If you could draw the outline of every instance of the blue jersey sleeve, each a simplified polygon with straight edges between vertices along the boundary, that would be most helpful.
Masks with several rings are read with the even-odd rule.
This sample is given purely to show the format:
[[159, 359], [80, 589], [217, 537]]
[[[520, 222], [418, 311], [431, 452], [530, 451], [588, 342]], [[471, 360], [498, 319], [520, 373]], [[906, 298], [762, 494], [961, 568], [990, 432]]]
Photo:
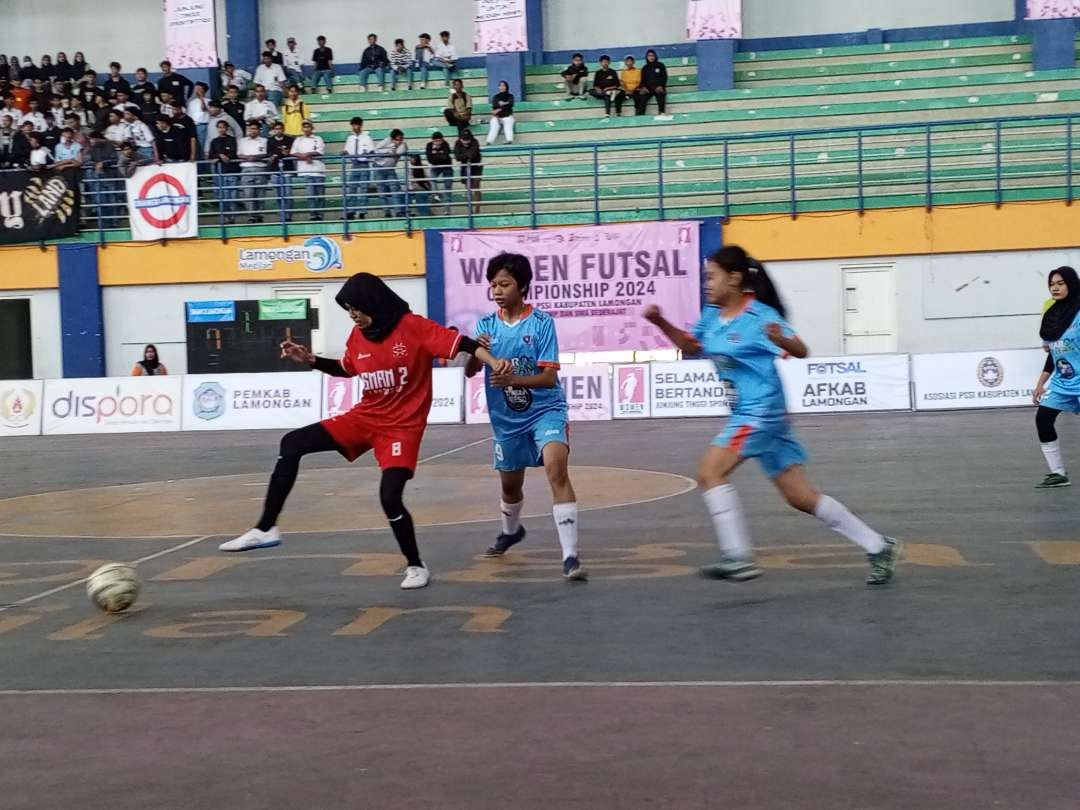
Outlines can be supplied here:
[[495, 330], [494, 325], [494, 319], [492, 315], [487, 315], [477, 321], [475, 332], [473, 336], [475, 338], [479, 338], [480, 336], [485, 334], [490, 336], [494, 335]]
[[537, 365], [540, 368], [550, 367], [560, 369], [558, 343], [554, 318], [548, 317], [542, 322], [541, 326], [537, 331]]
[[782, 335], [789, 338], [796, 336], [796, 332], [788, 322], [774, 310], [770, 309], [763, 315], [759, 337], [759, 345], [768, 352], [778, 356], [786, 356], [786, 351], [769, 339], [767, 331], [769, 325], [774, 323], [780, 326]]

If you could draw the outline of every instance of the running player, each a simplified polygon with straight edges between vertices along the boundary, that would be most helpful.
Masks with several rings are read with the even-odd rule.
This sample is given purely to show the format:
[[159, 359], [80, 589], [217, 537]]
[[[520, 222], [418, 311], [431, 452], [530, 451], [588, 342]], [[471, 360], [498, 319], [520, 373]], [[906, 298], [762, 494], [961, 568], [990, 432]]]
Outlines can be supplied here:
[[419, 554], [412, 520], [402, 501], [405, 484], [413, 477], [432, 399], [432, 359], [454, 357], [460, 350], [473, 354], [500, 374], [509, 373], [511, 363], [496, 360], [475, 341], [410, 312], [408, 304], [376, 276], [362, 272], [349, 278], [335, 299], [348, 312], [355, 325], [348, 338], [341, 361], [316, 356], [305, 347], [287, 340], [281, 344], [282, 355], [336, 377], [360, 376], [363, 387], [362, 400], [347, 413], [293, 431], [283, 436], [278, 459], [270, 480], [262, 516], [254, 528], [219, 547], [222, 551], [236, 552], [278, 546], [281, 536], [276, 522], [297, 477], [301, 457], [312, 452], [337, 451], [351, 462], [371, 449], [382, 471], [379, 498], [401, 551], [408, 563], [402, 589], [423, 588], [431, 577]]
[[738, 495], [729, 477], [742, 461], [755, 456], [790, 505], [817, 518], [867, 551], [870, 568], [867, 584], [880, 586], [891, 580], [901, 544], [876, 532], [835, 499], [817, 492], [805, 473], [806, 453], [793, 435], [787, 416], [783, 389], [774, 361], [777, 355], [807, 357], [807, 348], [784, 319], [784, 308], [766, 270], [740, 247], [728, 246], [710, 256], [706, 268], [707, 307], [691, 335], [669, 323], [655, 305], [644, 313], [683, 353], [703, 353], [713, 361], [726, 386], [734, 388], [732, 413], [725, 430], [714, 439], [700, 463], [699, 478], [722, 552], [721, 561], [703, 570], [709, 576], [744, 582], [762, 575], [753, 560], [749, 532]]
[[[499, 357], [510, 358], [513, 368], [509, 373], [486, 372], [487, 403], [494, 434], [494, 466], [499, 472], [502, 490], [501, 514], [502, 531], [485, 556], [500, 556], [526, 536], [525, 527], [519, 522], [523, 504], [523, 485], [526, 468], [543, 466], [552, 490], [554, 519], [563, 557], [563, 573], [567, 580], [586, 581], [587, 575], [578, 558], [578, 513], [576, 496], [568, 475], [569, 437], [567, 401], [558, 378], [559, 354], [554, 318], [525, 303], [533, 275], [529, 261], [524, 255], [503, 253], [490, 260], [486, 273], [498, 311], [481, 319], [476, 326], [477, 342]], [[471, 377], [481, 369], [477, 354], [467, 365], [466, 374]]]
[[[1054, 303], [1044, 313], [1040, 330], [1040, 336], [1048, 353], [1046, 363], [1033, 392], [1033, 399], [1038, 408], [1036, 415], [1036, 426], [1041, 448], [1050, 471], [1035, 488], [1070, 487], [1054, 423], [1062, 410], [1080, 414], [1080, 377], [1077, 372], [1080, 362], [1080, 326], [1077, 322], [1077, 316], [1080, 311], [1080, 280], [1074, 268], [1063, 266], [1051, 272], [1048, 279], [1049, 290]], [[1049, 380], [1049, 391], [1045, 390]]]

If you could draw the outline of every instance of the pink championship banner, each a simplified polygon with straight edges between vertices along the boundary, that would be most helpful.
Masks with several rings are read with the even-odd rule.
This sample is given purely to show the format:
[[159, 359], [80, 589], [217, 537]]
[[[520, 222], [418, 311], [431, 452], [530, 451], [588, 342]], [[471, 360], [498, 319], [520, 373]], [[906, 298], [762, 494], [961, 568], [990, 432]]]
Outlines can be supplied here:
[[474, 37], [473, 49], [475, 53], [482, 54], [520, 52], [528, 50], [527, 24], [525, 0], [475, 0]]
[[171, 62], [174, 69], [209, 67], [218, 67], [218, 62], [214, 0], [162, 0], [163, 4], [165, 39], [165, 58]]
[[670, 322], [688, 329], [700, 316], [700, 287], [699, 222], [674, 221], [634, 224], [523, 230], [448, 232], [443, 234], [445, 322], [472, 336], [479, 319], [495, 310], [485, 273], [489, 259], [502, 252], [520, 253], [530, 257], [534, 276], [528, 302], [556, 318], [559, 346], [561, 352], [649, 350], [671, 345], [657, 329], [643, 320], [640, 313], [650, 304], [660, 305]]
[[694, 40], [735, 39], [742, 37], [741, 0], [687, 0], [687, 39]]
[[1026, 19], [1051, 19], [1074, 18], [1080, 17], [1080, 0], [1027, 0], [1026, 7]]

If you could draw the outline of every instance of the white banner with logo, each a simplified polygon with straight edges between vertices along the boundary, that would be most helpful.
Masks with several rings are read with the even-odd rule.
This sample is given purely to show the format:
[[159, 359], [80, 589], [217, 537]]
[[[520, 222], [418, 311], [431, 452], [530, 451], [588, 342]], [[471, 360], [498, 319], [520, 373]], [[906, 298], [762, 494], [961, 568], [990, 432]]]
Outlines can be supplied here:
[[907, 410], [911, 408], [909, 359], [907, 355], [867, 355], [863, 356], [792, 358], [776, 361], [784, 388], [788, 413], [798, 413], [897, 410]]
[[474, 0], [475, 7], [474, 22], [474, 37], [473, 52], [480, 54], [520, 52], [528, 50], [528, 29], [525, 0]]
[[464, 379], [464, 367], [440, 367], [433, 369], [433, 398], [432, 405], [428, 418], [428, 424], [458, 424], [462, 422]]
[[568, 416], [570, 421], [604, 421], [612, 419], [611, 365], [607, 364], [563, 366], [558, 375], [566, 395], [568, 406]]
[[742, 25], [741, 12], [742, 0], [687, 0], [686, 30], [688, 40], [737, 39], [742, 37]]
[[651, 416], [650, 403], [650, 376], [649, 363], [618, 365], [614, 367], [613, 387], [614, 391], [613, 417], [617, 419], [644, 418]]
[[731, 413], [727, 403], [727, 393], [713, 363], [708, 360], [686, 360], [673, 362], [658, 362], [650, 364], [650, 408], [652, 416], [660, 418], [673, 417], [726, 416]]
[[925, 410], [999, 407], [1033, 405], [1031, 397], [1036, 382], [1045, 362], [1046, 354], [1041, 348], [1034, 349], [944, 354], [912, 355], [912, 369], [915, 391], [915, 410]]
[[176, 431], [181, 427], [181, 397], [182, 377], [153, 376], [140, 377], [65, 379], [45, 381], [42, 407], [43, 431], [45, 435], [71, 434]]
[[315, 372], [202, 375], [184, 376], [183, 397], [183, 430], [212, 430], [286, 428], [300, 427], [321, 420], [323, 375]]
[[323, 375], [322, 408], [322, 418], [332, 418], [344, 414], [353, 408], [360, 400], [359, 377], [338, 377]]
[[193, 163], [173, 163], [140, 167], [125, 181], [132, 240], [139, 241], [198, 237], [197, 166]]
[[0, 380], [0, 436], [40, 435], [42, 427], [42, 406], [44, 385], [42, 380]]
[[165, 58], [171, 62], [174, 69], [213, 67], [218, 65], [217, 43], [215, 27], [215, 0], [163, 0], [165, 43]]

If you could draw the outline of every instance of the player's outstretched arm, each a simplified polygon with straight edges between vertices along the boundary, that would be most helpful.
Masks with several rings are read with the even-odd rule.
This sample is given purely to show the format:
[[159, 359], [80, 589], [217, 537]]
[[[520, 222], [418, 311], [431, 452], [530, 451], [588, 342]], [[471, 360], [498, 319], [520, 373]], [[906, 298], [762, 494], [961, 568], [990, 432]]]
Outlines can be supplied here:
[[466, 337], [462, 337], [458, 349], [472, 355], [473, 360], [477, 360], [491, 368], [493, 375], [502, 375], [509, 374], [513, 367], [511, 361], [495, 358], [479, 341]]
[[544, 367], [539, 374], [529, 375], [516, 375], [509, 371], [504, 374], [492, 373], [491, 384], [496, 387], [503, 388], [512, 386], [530, 388], [554, 388], [558, 382], [557, 369], [553, 367]]
[[[470, 378], [474, 376], [482, 370], [484, 363], [474, 355], [469, 358], [465, 368], [465, 376]], [[481, 334], [476, 337], [476, 342], [486, 350], [490, 350], [490, 336], [485, 334]]]
[[659, 307], [651, 305], [644, 311], [643, 316], [646, 320], [658, 327], [675, 346], [686, 354], [698, 354], [702, 348], [700, 342], [683, 330], [670, 323], [663, 315]]
[[804, 342], [797, 336], [793, 335], [788, 336], [783, 334], [783, 329], [778, 323], [771, 323], [766, 328], [766, 335], [771, 342], [780, 348], [789, 355], [796, 358], [804, 358], [808, 356], [809, 352], [808, 348]]
[[281, 356], [309, 366], [331, 376], [342, 377], [352, 377], [342, 366], [338, 360], [315, 356], [307, 347], [289, 340], [280, 343]]

